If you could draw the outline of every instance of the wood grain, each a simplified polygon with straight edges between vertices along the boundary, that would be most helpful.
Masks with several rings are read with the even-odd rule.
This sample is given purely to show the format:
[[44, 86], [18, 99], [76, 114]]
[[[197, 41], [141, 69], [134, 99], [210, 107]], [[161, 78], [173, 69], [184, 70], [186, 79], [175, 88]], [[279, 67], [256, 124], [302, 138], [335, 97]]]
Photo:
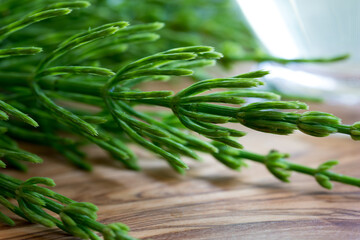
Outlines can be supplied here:
[[[45, 176], [54, 178], [57, 184], [55, 190], [78, 201], [89, 201], [99, 205], [99, 220], [105, 223], [120, 221], [130, 226], [132, 235], [141, 238], [150, 238], [154, 240], [179, 239], [294, 239], [360, 239], [360, 189], [335, 183], [334, 191], [328, 191], [319, 187], [313, 178], [294, 173], [290, 184], [281, 183], [275, 179], [259, 164], [251, 163], [249, 169], [244, 169], [241, 173], [231, 171], [207, 156], [202, 163], [189, 162], [191, 169], [186, 176], [179, 176], [171, 171], [164, 161], [142, 150], [137, 150], [144, 171], [136, 172], [121, 169], [102, 152], [96, 148], [90, 149], [92, 160], [96, 166], [92, 174], [76, 170], [66, 163], [64, 159], [47, 149], [25, 144], [25, 148], [38, 152], [46, 160], [44, 164], [32, 166], [26, 176], [7, 169], [8, 173], [24, 179], [33, 176]], [[272, 148], [291, 153], [292, 161], [314, 167], [328, 159], [339, 159], [341, 164], [333, 170], [360, 178], [360, 154], [359, 142], [355, 142], [344, 136], [338, 135], [322, 139], [297, 134], [285, 137], [258, 133], [247, 130], [249, 134], [240, 141], [249, 149], [263, 154]], [[77, 239], [54, 229], [47, 229], [38, 225], [29, 224], [15, 217], [17, 226], [13, 228], [0, 226], [0, 240], [31, 239], [48, 240], [52, 239], [67, 240]], [[360, 118], [356, 111], [343, 111], [340, 115], [349, 122]]]

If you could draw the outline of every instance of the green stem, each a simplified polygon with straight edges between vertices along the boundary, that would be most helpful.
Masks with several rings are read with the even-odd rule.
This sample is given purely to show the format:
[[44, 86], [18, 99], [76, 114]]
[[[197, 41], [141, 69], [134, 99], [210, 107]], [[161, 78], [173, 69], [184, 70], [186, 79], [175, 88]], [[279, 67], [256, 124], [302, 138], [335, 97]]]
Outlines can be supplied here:
[[[330, 180], [343, 183], [346, 184], [355, 186], [360, 187], [360, 179], [332, 172], [333, 171], [322, 171], [321, 173], [327, 176]], [[314, 168], [312, 168], [297, 164], [285, 161], [281, 162], [287, 165], [287, 170], [289, 170], [301, 173], [308, 175], [313, 176], [318, 173], [318, 169]], [[242, 150], [240, 150], [239, 149], [237, 157], [236, 155], [235, 157], [243, 158], [264, 164], [265, 166], [266, 162], [266, 156]]]
[[[104, 87], [102, 83], [90, 82], [82, 82], [73, 80], [69, 80], [49, 78], [43, 78], [39, 80], [39, 85], [42, 89], [54, 91], [61, 91], [71, 93], [75, 93], [88, 95], [96, 97], [103, 97], [103, 91]], [[193, 112], [213, 114], [216, 113], [215, 115], [236, 118], [239, 108], [205, 103], [192, 103], [188, 104], [183, 104], [183, 107]], [[28, 81], [32, 82], [33, 78], [28, 74], [24, 74], [12, 73], [8, 74], [0, 72], [0, 84], [3, 86], [28, 86]], [[171, 108], [172, 97], [162, 97], [164, 98], [142, 99], [130, 100], [133, 102], [144, 104], [160, 106], [168, 108]], [[336, 128], [339, 133], [350, 135], [350, 126], [341, 124], [326, 124], [326, 126]], [[297, 124], [298, 117], [287, 117], [283, 120], [289, 123]]]
[[[23, 182], [19, 180], [4, 174], [0, 174], [0, 196], [4, 195], [5, 197], [10, 196], [13, 198], [17, 198], [17, 190]], [[45, 202], [45, 205], [40, 207], [45, 208], [57, 214], [60, 214], [64, 208], [63, 204], [67, 204], [76, 203], [75, 201], [67, 198], [59, 194], [55, 193], [54, 199], [55, 197], [59, 202], [53, 200], [44, 196], [37, 195]], [[105, 230], [107, 226], [85, 215], [81, 214], [72, 214], [72, 217], [75, 221], [77, 225], [82, 226], [101, 233]], [[10, 208], [8, 208], [16, 214], [26, 219], [28, 218], [23, 214], [22, 210], [15, 206]], [[56, 219], [56, 225], [64, 231], [69, 232], [68, 230], [62, 222]], [[131, 240], [132, 238], [128, 236], [125, 236], [130, 238]]]

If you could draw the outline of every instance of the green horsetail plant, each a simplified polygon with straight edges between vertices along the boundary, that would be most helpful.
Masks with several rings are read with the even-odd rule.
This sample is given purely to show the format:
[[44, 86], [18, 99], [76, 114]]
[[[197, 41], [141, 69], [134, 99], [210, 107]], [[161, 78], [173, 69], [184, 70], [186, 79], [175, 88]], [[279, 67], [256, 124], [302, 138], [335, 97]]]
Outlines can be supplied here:
[[[0, 174], [0, 179], [1, 187], [0, 204], [12, 212], [22, 217], [31, 222], [41, 224], [47, 227], [57, 227], [75, 236], [85, 239], [101, 239], [95, 232], [101, 233], [105, 240], [113, 240], [120, 239], [127, 240], [134, 239], [126, 233], [130, 230], [126, 225], [119, 223], [114, 223], [107, 225], [102, 224], [96, 221], [98, 208], [93, 204], [85, 202], [77, 202], [50, 190], [50, 189], [38, 186], [38, 184], [49, 186], [55, 186], [53, 180], [48, 178], [34, 177], [29, 179], [24, 182], [4, 174]], [[15, 225], [14, 221], [4, 214], [0, 212], [0, 220], [5, 223], [11, 226]], [[48, 214], [44, 209], [46, 209], [58, 215], [59, 219]], [[18, 202], [18, 207], [8, 200], [14, 199]]]
[[[91, 5], [85, 1], [60, 2], [54, 1], [22, 1], [4, 0], [0, 7], [0, 87], [0, 167], [9, 166], [26, 172], [27, 167], [23, 162], [42, 163], [41, 158], [18, 147], [16, 140], [22, 140], [47, 146], [56, 150], [77, 167], [90, 171], [92, 167], [81, 147], [92, 143], [103, 149], [115, 160], [132, 170], [140, 170], [137, 157], [127, 144], [134, 143], [163, 158], [177, 173], [184, 174], [189, 167], [181, 158], [185, 156], [200, 161], [199, 151], [207, 153], [229, 168], [239, 170], [246, 165], [245, 160], [261, 163], [279, 180], [289, 183], [290, 173], [296, 172], [312, 176], [320, 186], [331, 190], [333, 181], [360, 187], [360, 179], [339, 174], [329, 171], [338, 161], [329, 161], [314, 169], [287, 161], [288, 154], [271, 151], [267, 156], [245, 151], [238, 139], [247, 133], [221, 124], [236, 123], [260, 131], [275, 134], [288, 135], [297, 130], [312, 136], [323, 137], [336, 133], [348, 134], [354, 140], [360, 140], [360, 122], [345, 126], [339, 118], [327, 113], [310, 111], [299, 112], [308, 108], [307, 104], [296, 101], [281, 101], [280, 96], [271, 92], [261, 91], [256, 88], [264, 84], [260, 79], [269, 72], [257, 71], [224, 78], [206, 79], [193, 84], [176, 93], [167, 90], [155, 91], [141, 91], [141, 83], [166, 81], [175, 76], [189, 76], [195, 74], [193, 69], [212, 65], [224, 56], [212, 47], [199, 45], [160, 50], [144, 56], [133, 53], [131, 49], [142, 49], [138, 44], [151, 46], [160, 36], [155, 32], [165, 27], [163, 23], [157, 22], [131, 25], [125, 21], [108, 21], [106, 15], [97, 14], [95, 10], [84, 10]], [[97, 207], [90, 203], [80, 203], [38, 185], [55, 186], [51, 179], [37, 177], [22, 181], [0, 173], [0, 204], [25, 220], [49, 227], [57, 227], [72, 235], [85, 239], [99, 239], [98, 232], [107, 240], [118, 239], [134, 239], [127, 234], [129, 229], [120, 223], [105, 225], [96, 221]], [[137, 109], [141, 105], [161, 107], [165, 110], [156, 114]], [[9, 226], [15, 223], [8, 216], [0, 211], [0, 220]], [[81, 8], [85, 11], [84, 17], [80, 12], [71, 15], [72, 11]], [[99, 6], [103, 6], [102, 2], [92, 1]], [[58, 136], [59, 131], [67, 137]], [[201, 135], [210, 141], [196, 136]], [[49, 211], [57, 215], [49, 215]], [[187, 130], [196, 134], [191, 135]]]

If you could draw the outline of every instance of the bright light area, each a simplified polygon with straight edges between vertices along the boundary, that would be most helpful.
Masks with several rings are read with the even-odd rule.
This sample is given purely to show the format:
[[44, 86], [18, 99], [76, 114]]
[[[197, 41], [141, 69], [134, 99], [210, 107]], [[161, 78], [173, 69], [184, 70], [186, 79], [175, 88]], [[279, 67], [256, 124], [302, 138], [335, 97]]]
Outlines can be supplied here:
[[271, 72], [266, 78], [273, 79], [286, 79], [287, 82], [292, 82], [296, 84], [294, 85], [299, 85], [305, 87], [320, 89], [328, 91], [335, 91], [338, 86], [335, 80], [331, 78], [298, 70], [288, 69], [281, 66], [275, 66], [271, 65], [265, 68]]
[[282, 15], [275, 0], [237, 0], [246, 18], [250, 24], [253, 30], [258, 37], [262, 42], [262, 43], [268, 50], [272, 55], [282, 58], [290, 59], [299, 58], [300, 54], [288, 26], [287, 26], [286, 22], [282, 17]]

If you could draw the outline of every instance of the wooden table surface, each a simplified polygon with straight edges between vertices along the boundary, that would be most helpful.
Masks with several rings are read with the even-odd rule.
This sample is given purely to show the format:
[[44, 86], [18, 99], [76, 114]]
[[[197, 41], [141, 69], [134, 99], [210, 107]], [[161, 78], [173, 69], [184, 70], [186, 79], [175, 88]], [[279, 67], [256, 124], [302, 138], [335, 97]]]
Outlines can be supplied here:
[[[231, 171], [212, 159], [205, 157], [203, 163], [196, 163], [189, 161], [191, 169], [186, 176], [180, 176], [171, 171], [164, 161], [142, 150], [138, 151], [141, 160], [142, 172], [133, 172], [119, 168], [104, 154], [96, 148], [90, 149], [95, 168], [91, 174], [75, 169], [66, 163], [63, 158], [45, 148], [26, 145], [24, 147], [40, 154], [45, 159], [45, 163], [31, 167], [26, 176], [7, 169], [10, 174], [24, 178], [38, 175], [54, 178], [57, 184], [55, 190], [78, 201], [88, 201], [99, 205], [99, 220], [104, 223], [120, 221], [130, 226], [132, 235], [141, 238], [150, 238], [154, 240], [219, 239], [360, 239], [360, 188], [335, 183], [334, 191], [328, 191], [318, 186], [313, 178], [294, 173], [289, 184], [281, 183], [269, 174], [263, 166], [256, 163], [250, 163], [250, 167], [240, 172]], [[338, 135], [322, 139], [296, 134], [289, 136], [277, 136], [249, 131], [249, 135], [240, 140], [248, 150], [264, 153], [273, 148], [292, 154], [291, 161], [315, 167], [321, 163], [330, 159], [337, 159], [341, 162], [333, 170], [360, 178], [360, 142], [354, 142], [346, 136]], [[64, 240], [77, 239], [55, 229], [48, 229], [41, 226], [27, 223], [19, 218], [15, 217], [17, 226], [13, 228], [0, 225], [0, 240], [26, 239], [47, 240], [57, 239]], [[359, 108], [350, 110], [338, 113], [349, 122], [360, 119]]]

